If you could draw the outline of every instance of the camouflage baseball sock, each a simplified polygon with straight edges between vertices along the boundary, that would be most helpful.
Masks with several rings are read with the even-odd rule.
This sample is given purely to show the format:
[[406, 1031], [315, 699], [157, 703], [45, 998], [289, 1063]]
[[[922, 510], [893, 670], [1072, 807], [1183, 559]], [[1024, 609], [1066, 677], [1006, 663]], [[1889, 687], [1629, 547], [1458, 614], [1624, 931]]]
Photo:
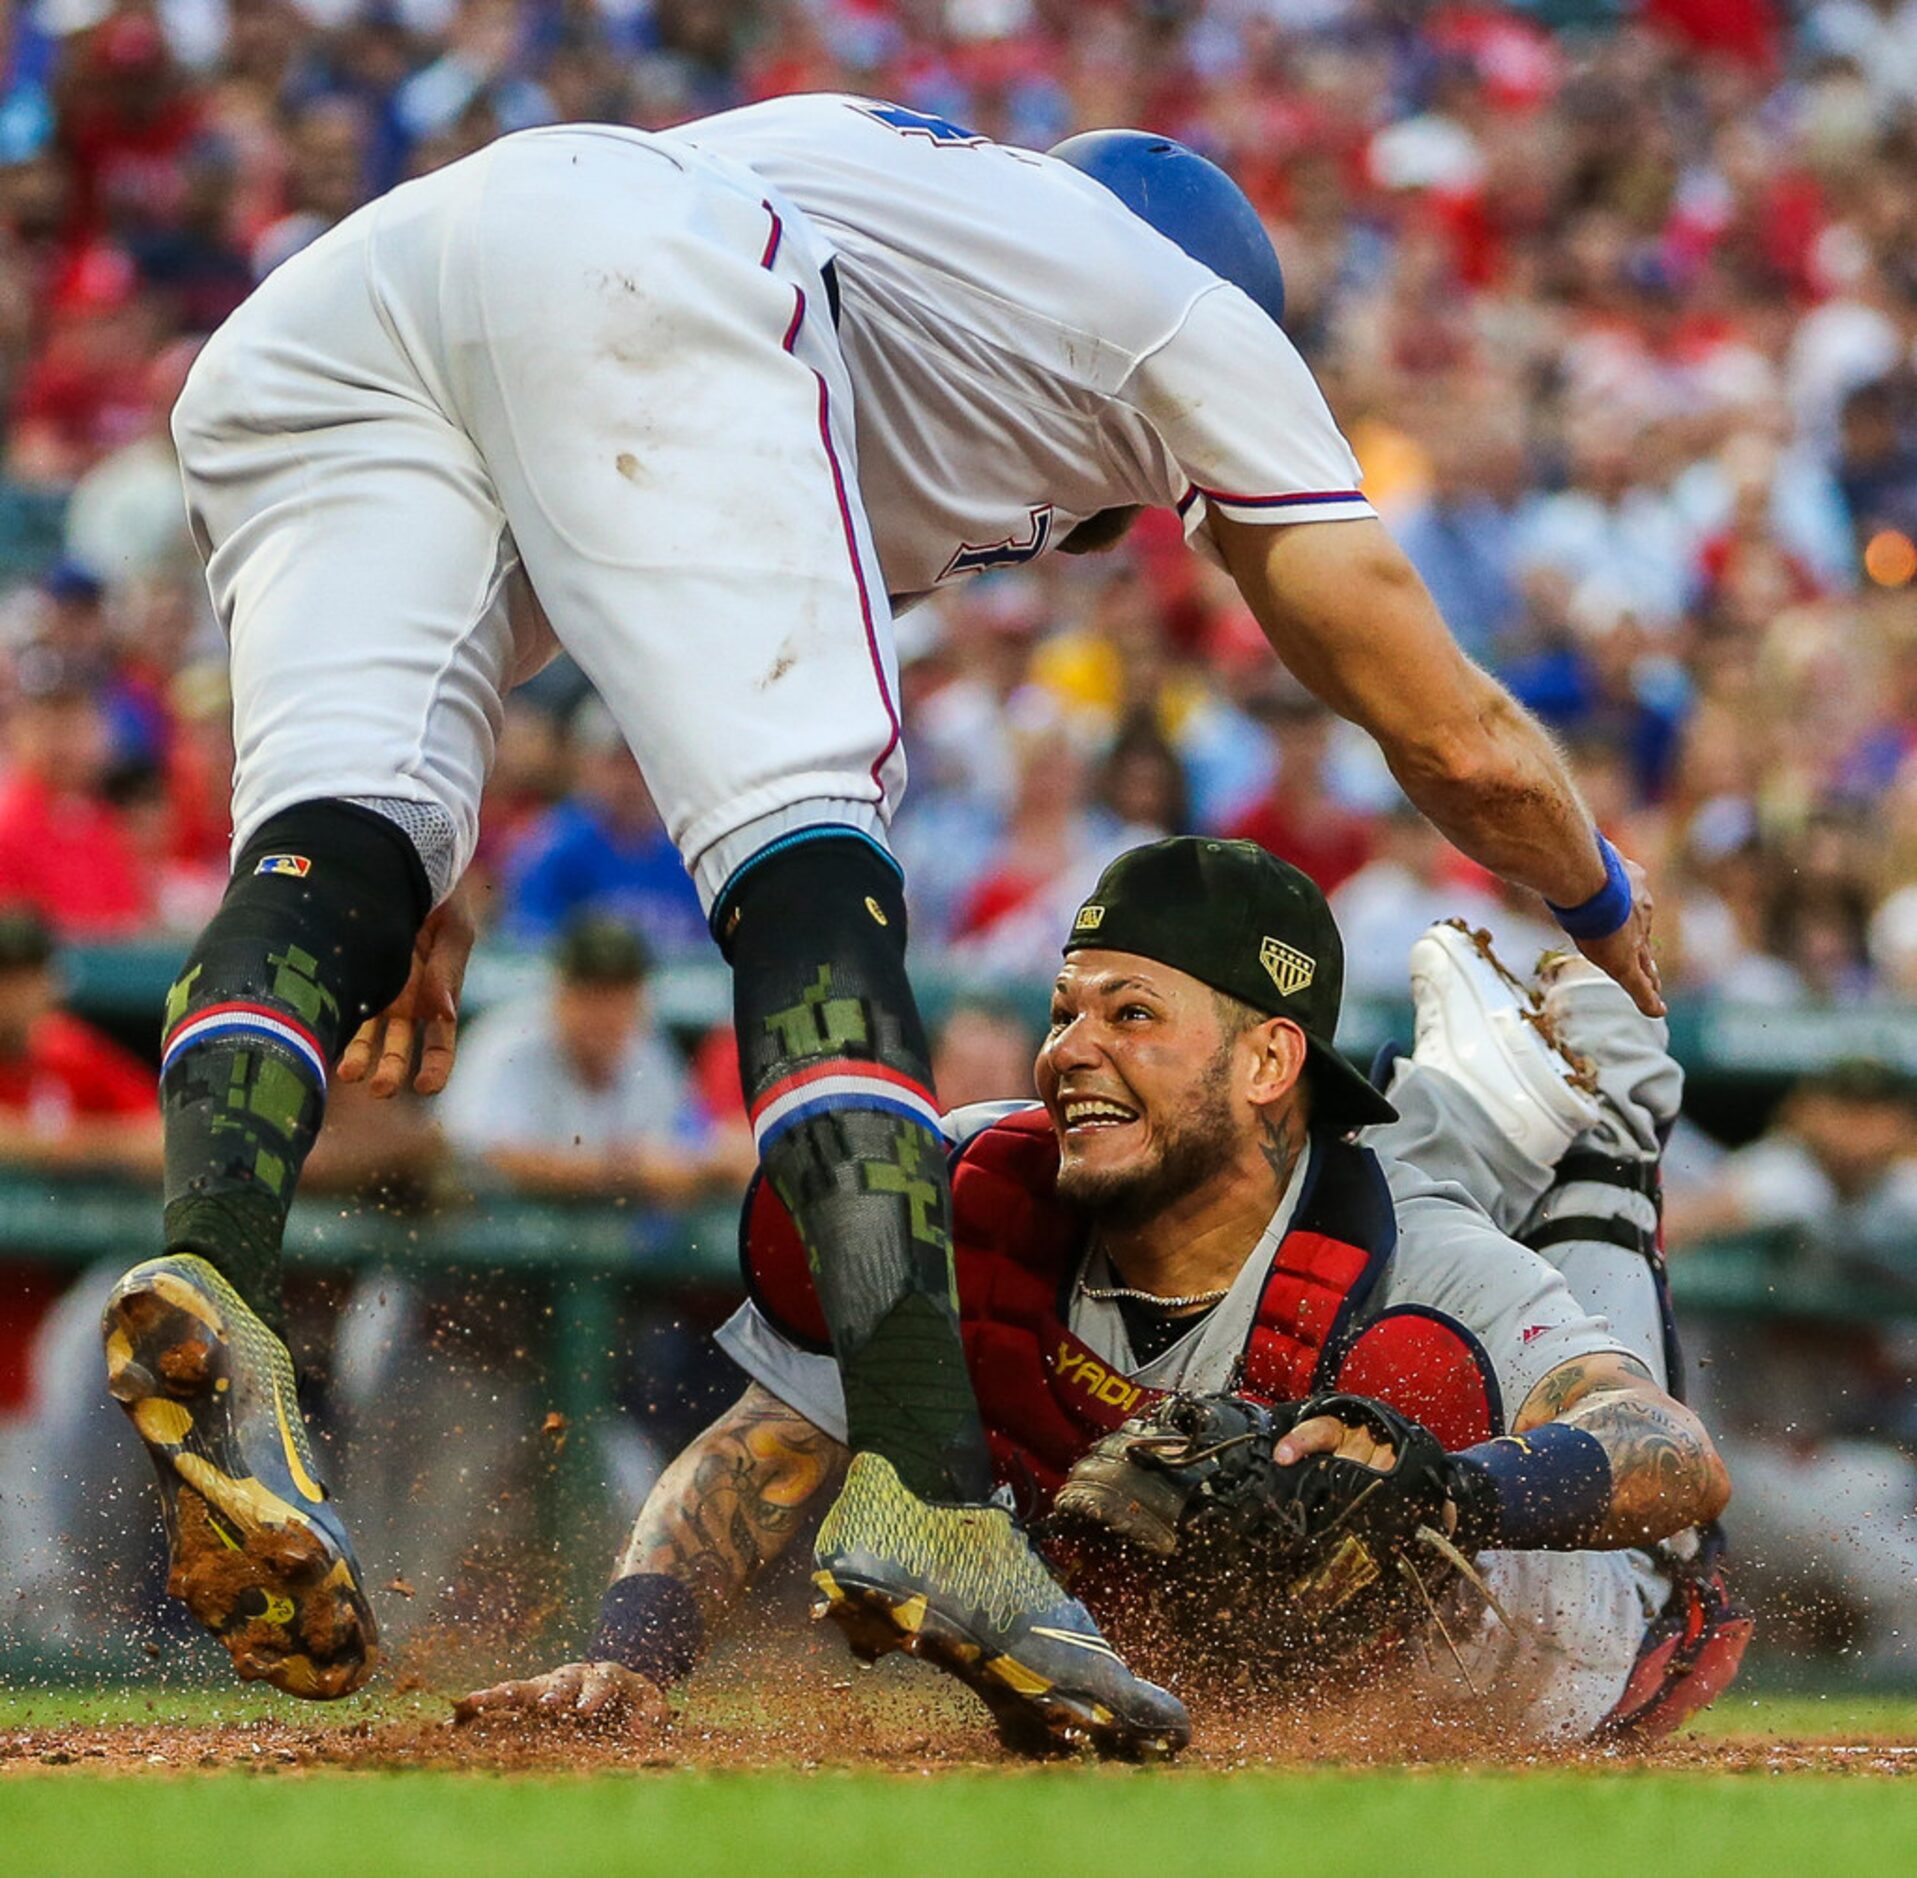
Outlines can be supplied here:
[[251, 1307], [277, 1331], [282, 1327], [281, 1240], [294, 1189], [323, 1119], [328, 1071], [361, 1021], [390, 1002], [406, 982], [414, 938], [431, 902], [424, 871], [412, 844], [396, 826], [370, 811], [333, 801], [300, 805], [270, 819], [242, 853], [220, 909], [200, 938], [167, 998], [162, 1056], [166, 1250], [195, 1252], [217, 1267]]
[[905, 906], [894, 864], [865, 838], [836, 829], [797, 839], [750, 865], [728, 889], [713, 917], [735, 972], [735, 1016], [743, 1081], [764, 1171], [800, 1231], [839, 1361], [852, 1449], [879, 1452], [920, 1497], [976, 1503], [991, 1491], [990, 1462], [960, 1343], [951, 1249], [951, 1198], [924, 1033], [904, 967]]

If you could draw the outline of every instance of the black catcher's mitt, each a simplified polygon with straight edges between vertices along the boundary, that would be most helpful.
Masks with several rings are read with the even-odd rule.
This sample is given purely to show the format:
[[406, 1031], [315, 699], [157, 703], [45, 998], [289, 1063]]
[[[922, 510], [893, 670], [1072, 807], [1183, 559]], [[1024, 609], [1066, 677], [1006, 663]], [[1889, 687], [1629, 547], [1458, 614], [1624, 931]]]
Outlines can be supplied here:
[[[1275, 1406], [1231, 1395], [1173, 1395], [1100, 1440], [1075, 1466], [1055, 1502], [1054, 1521], [1063, 1533], [1107, 1535], [1153, 1556], [1147, 1571], [1167, 1627], [1206, 1651], [1277, 1670], [1317, 1670], [1369, 1645], [1392, 1640], [1436, 1615], [1436, 1604], [1464, 1561], [1443, 1538], [1449, 1472], [1446, 1454], [1430, 1431], [1379, 1401], [1357, 1395], [1328, 1394]], [[1396, 1455], [1389, 1472], [1319, 1453], [1288, 1467], [1273, 1458], [1277, 1441], [1295, 1425], [1322, 1414], [1366, 1429]]]

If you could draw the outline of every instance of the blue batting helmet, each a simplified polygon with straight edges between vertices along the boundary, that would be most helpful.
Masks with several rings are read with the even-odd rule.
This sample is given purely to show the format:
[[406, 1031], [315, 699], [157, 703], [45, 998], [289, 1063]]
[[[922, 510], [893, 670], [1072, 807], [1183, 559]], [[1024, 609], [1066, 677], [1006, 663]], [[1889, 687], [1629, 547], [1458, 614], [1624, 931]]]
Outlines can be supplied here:
[[1278, 258], [1251, 201], [1224, 171], [1198, 153], [1169, 138], [1134, 129], [1108, 129], [1081, 133], [1057, 145], [1050, 154], [1101, 183], [1143, 220], [1225, 280], [1238, 286], [1275, 321], [1281, 325], [1285, 308], [1284, 278]]

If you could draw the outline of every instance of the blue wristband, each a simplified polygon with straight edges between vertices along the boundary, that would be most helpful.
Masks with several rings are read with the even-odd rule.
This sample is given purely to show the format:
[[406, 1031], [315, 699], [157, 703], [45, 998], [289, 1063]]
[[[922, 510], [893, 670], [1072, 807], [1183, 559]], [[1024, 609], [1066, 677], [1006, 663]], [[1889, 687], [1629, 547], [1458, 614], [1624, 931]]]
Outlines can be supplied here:
[[1484, 1442], [1451, 1457], [1454, 1502], [1460, 1511], [1456, 1540], [1466, 1551], [1486, 1548], [1578, 1550], [1591, 1546], [1609, 1519], [1613, 1475], [1606, 1450], [1589, 1432], [1561, 1423], [1548, 1423], [1525, 1434]]
[[1621, 858], [1611, 843], [1600, 833], [1595, 837], [1607, 871], [1604, 885], [1584, 902], [1568, 907], [1547, 902], [1549, 909], [1567, 935], [1578, 940], [1602, 939], [1620, 930], [1630, 917], [1635, 899]]
[[700, 1658], [704, 1645], [704, 1625], [697, 1601], [690, 1589], [678, 1579], [663, 1573], [638, 1573], [616, 1579], [603, 1594], [598, 1624], [587, 1647], [585, 1661], [613, 1661], [641, 1674], [663, 1689], [685, 1679]]

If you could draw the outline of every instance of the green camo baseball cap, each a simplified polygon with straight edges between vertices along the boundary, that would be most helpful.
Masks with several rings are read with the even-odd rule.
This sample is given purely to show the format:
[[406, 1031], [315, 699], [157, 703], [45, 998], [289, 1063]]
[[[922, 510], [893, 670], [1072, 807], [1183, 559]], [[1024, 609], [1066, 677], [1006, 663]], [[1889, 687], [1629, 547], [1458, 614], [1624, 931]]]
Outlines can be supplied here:
[[1090, 897], [1079, 909], [1063, 953], [1093, 948], [1129, 953], [1168, 965], [1270, 1016], [1284, 1017], [1298, 1024], [1307, 1039], [1314, 1119], [1345, 1129], [1396, 1119], [1396, 1110], [1337, 1050], [1333, 1041], [1341, 1006], [1344, 965], [1342, 941], [1322, 892], [1309, 877], [1251, 841], [1175, 836], [1130, 850], [1110, 863]]

